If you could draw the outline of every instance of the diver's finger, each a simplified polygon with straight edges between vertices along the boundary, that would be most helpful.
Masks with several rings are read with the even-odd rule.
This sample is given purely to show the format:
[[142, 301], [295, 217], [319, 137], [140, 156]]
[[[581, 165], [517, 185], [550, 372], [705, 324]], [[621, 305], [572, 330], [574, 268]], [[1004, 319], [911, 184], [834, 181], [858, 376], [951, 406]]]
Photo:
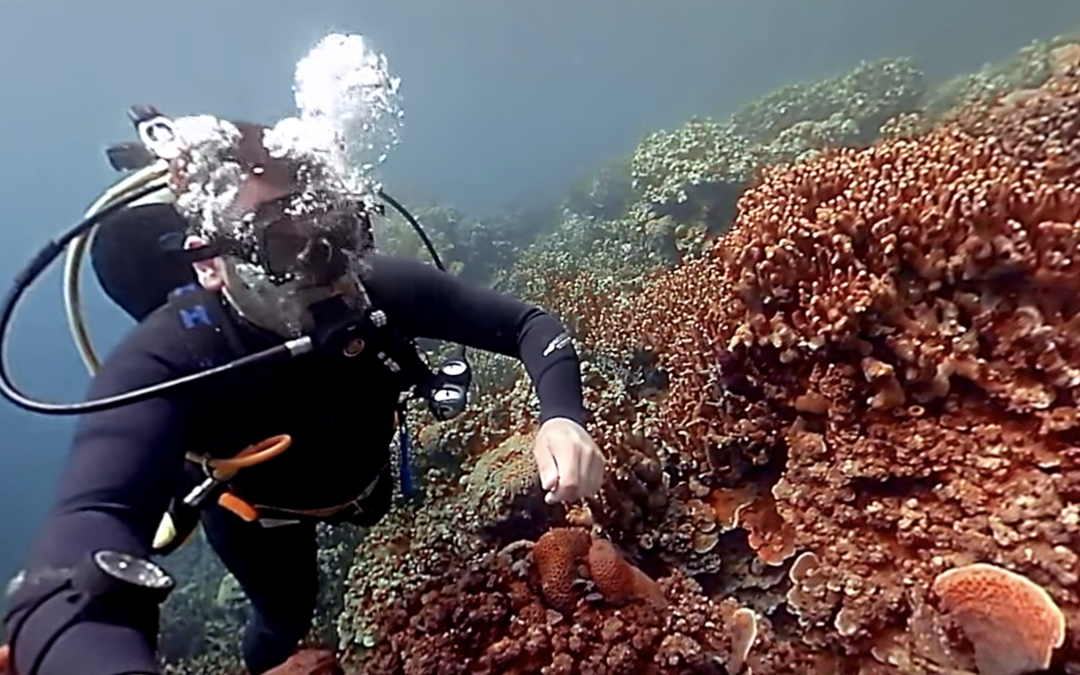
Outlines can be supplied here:
[[603, 483], [605, 469], [603, 456], [594, 449], [586, 454], [586, 467], [583, 473], [583, 483], [582, 490], [583, 496], [593, 496], [599, 491]]
[[602, 487], [606, 478], [606, 458], [597, 446], [594, 456], [594, 460], [596, 464], [595, 477], [596, 484], [594, 490], [599, 491]]
[[556, 496], [559, 501], [573, 501], [579, 499], [582, 482], [583, 459], [582, 446], [578, 443], [570, 443], [566, 449], [555, 458], [559, 466], [559, 484]]
[[535, 448], [534, 455], [537, 462], [539, 475], [542, 488], [549, 493], [556, 488], [559, 482], [559, 475], [558, 466], [548, 443], [542, 440], [540, 444]]

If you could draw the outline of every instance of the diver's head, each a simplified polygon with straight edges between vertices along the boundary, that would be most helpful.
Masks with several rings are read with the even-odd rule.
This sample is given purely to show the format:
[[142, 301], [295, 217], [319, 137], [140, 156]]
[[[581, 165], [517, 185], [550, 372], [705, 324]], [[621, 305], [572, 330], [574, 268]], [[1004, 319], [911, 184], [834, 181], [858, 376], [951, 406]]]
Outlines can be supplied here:
[[[226, 189], [213, 228], [197, 225], [184, 244], [190, 249], [208, 246], [216, 256], [193, 264], [201, 286], [222, 293], [239, 313], [254, 324], [286, 337], [296, 337], [312, 329], [311, 304], [335, 295], [342, 297], [347, 304], [360, 310], [369, 302], [361, 282], [366, 268], [364, 257], [372, 248], [370, 220], [363, 201], [334, 188], [315, 157], [286, 159], [271, 156], [261, 140], [266, 127], [250, 124], [236, 124], [240, 136], [220, 161], [236, 163], [235, 185]], [[183, 161], [174, 162], [173, 179], [174, 190], [182, 190], [191, 177]]]

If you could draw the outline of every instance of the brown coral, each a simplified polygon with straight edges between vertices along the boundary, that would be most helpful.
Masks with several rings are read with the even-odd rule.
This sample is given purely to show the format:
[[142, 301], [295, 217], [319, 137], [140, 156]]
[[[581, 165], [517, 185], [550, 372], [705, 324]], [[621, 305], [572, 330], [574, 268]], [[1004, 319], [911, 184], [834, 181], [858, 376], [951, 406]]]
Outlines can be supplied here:
[[1065, 617], [1044, 589], [1023, 576], [994, 565], [977, 563], [945, 571], [934, 581], [933, 590], [942, 600], [946, 611], [960, 626], [964, 634], [974, 646], [979, 675], [1015, 675], [1048, 668], [1054, 650], [1063, 644], [1065, 633]]

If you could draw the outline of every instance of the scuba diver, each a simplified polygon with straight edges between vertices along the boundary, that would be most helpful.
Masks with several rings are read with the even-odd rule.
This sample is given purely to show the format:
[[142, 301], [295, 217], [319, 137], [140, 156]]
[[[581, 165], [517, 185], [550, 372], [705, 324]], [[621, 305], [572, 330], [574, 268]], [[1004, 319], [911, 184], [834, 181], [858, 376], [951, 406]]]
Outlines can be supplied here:
[[[206, 177], [192, 175], [194, 147], [169, 160], [165, 199], [144, 198], [102, 220], [93, 241], [93, 266], [107, 294], [138, 321], [102, 363], [88, 390], [92, 399], [106, 398], [219, 368], [219, 373], [124, 404], [91, 409], [80, 418], [54, 503], [16, 578], [9, 585], [4, 656], [13, 675], [108, 675], [160, 673], [156, 652], [160, 604], [175, 584], [150, 557], [166, 554], [190, 538], [200, 524], [208, 541], [251, 602], [252, 613], [241, 640], [242, 661], [252, 675], [274, 673], [296, 653], [312, 622], [317, 598], [316, 522], [372, 526], [390, 510], [394, 490], [392, 446], [410, 393], [426, 397], [437, 419], [453, 416], [440, 397], [464, 394], [456, 370], [438, 380], [422, 359], [413, 340], [432, 339], [521, 359], [539, 400], [539, 425], [533, 449], [548, 504], [594, 496], [603, 481], [605, 460], [587, 431], [579, 359], [566, 328], [549, 313], [504, 294], [465, 282], [426, 263], [375, 253], [371, 232], [372, 207], [346, 193], [312, 188], [320, 159], [272, 156], [263, 145], [264, 125], [233, 122], [240, 139], [218, 154], [212, 171], [232, 166], [241, 176], [214, 228], [181, 208], [181, 196]], [[220, 369], [273, 349], [290, 354], [237, 368]]]

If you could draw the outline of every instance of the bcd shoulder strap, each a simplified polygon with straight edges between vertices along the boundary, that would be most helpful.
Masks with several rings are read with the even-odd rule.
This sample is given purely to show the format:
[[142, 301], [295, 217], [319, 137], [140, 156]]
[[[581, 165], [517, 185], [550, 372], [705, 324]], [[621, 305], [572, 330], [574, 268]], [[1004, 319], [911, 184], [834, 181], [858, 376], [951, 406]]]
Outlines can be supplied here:
[[[184, 329], [191, 334], [192, 339], [187, 341], [190, 349], [191, 365], [192, 370], [203, 370], [215, 367], [245, 355], [246, 350], [235, 325], [223, 307], [220, 295], [206, 290], [195, 282], [174, 289], [169, 296], [169, 303]], [[434, 375], [420, 356], [419, 347], [395, 328], [382, 311], [371, 308], [366, 319], [374, 329], [375, 338], [366, 350], [369, 356], [400, 376], [404, 390], [415, 385], [421, 394], [426, 394]]]
[[168, 302], [180, 323], [192, 339], [186, 341], [191, 359], [190, 367], [194, 370], [205, 370], [238, 358], [244, 354], [244, 346], [234, 326], [222, 307], [220, 296], [205, 289], [194, 282], [179, 287], [170, 292]]

